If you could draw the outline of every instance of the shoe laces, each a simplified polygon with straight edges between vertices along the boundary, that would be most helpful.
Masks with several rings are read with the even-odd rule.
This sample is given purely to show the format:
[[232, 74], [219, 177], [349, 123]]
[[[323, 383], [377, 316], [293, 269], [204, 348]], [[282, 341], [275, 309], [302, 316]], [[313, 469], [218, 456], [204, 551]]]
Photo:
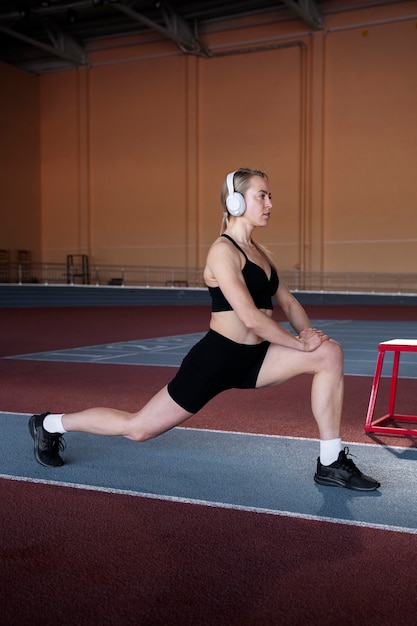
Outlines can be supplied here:
[[49, 441], [50, 449], [57, 453], [64, 451], [66, 447], [66, 444], [62, 434], [58, 434], [48, 433], [48, 432], [44, 430], [44, 436], [46, 436]]
[[[341, 464], [344, 469], [349, 471], [353, 474], [360, 475], [361, 473], [360, 471], [351, 458], [346, 457], [349, 453], [349, 448], [345, 445], [341, 459]], [[353, 456], [355, 455], [350, 455]]]

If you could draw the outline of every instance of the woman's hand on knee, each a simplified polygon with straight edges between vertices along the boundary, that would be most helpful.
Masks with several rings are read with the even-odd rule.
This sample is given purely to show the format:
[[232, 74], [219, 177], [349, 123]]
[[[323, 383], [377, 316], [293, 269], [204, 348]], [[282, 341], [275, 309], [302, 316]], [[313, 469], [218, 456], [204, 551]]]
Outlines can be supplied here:
[[322, 343], [329, 340], [329, 336], [322, 331], [317, 329], [311, 328], [307, 328], [300, 332], [299, 337], [300, 340], [303, 344], [303, 351], [311, 352], [319, 348]]

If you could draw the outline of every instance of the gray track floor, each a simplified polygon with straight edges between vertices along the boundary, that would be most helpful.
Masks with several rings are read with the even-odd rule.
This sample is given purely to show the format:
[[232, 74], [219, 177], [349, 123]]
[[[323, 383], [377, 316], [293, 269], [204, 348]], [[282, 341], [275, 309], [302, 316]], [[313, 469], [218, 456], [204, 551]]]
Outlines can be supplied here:
[[417, 471], [417, 449], [390, 447], [353, 443], [349, 447], [360, 469], [379, 479], [382, 485], [378, 491], [366, 493], [316, 485], [313, 480], [318, 449], [318, 440], [181, 428], [177, 428], [153, 440], [139, 444], [120, 438], [71, 433], [66, 435], [67, 448], [63, 454], [66, 464], [59, 468], [46, 468], [36, 463], [27, 426], [28, 415], [2, 413], [0, 419], [2, 437], [10, 444], [5, 446], [0, 459], [0, 477], [39, 482], [51, 482], [67, 486], [164, 499], [255, 511], [266, 514], [278, 514], [310, 519], [317, 519], [417, 534]]
[[[70, 487], [98, 490], [217, 506], [381, 528], [417, 534], [417, 449], [354, 443], [348, 446], [361, 470], [381, 480], [382, 488], [369, 494], [315, 485], [313, 479], [319, 446], [318, 440], [182, 428], [177, 428], [154, 440], [139, 444], [120, 438], [108, 438], [76, 433], [65, 435], [68, 446], [64, 454], [66, 464], [60, 468], [45, 468], [36, 463], [27, 426], [28, 415], [0, 413], [1, 435], [3, 443], [0, 458], [0, 476], [5, 478], [63, 485]], [[186, 352], [203, 334], [197, 333], [180, 336], [165, 337], [33, 354], [17, 355], [8, 358], [55, 361], [167, 366], [178, 366]], [[374, 376], [378, 342], [399, 338], [417, 338], [417, 322], [401, 322], [314, 320], [314, 324], [342, 343], [345, 353], [346, 375]], [[417, 379], [417, 354], [401, 356], [400, 376]], [[393, 355], [387, 355], [383, 375], [390, 375]]]

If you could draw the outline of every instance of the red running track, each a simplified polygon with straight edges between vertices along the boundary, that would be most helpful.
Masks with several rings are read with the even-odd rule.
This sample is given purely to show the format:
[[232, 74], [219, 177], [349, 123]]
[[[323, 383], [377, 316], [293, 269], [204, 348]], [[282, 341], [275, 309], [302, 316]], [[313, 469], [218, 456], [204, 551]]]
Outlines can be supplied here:
[[[171, 502], [43, 484], [1, 479], [1, 623], [7, 625], [92, 624], [185, 625], [236, 625], [359, 624], [378, 625], [415, 624], [416, 535]], [[207, 307], [114, 307], [69, 309], [0, 309], [2, 331], [0, 356], [201, 331], [207, 327]], [[22, 412], [73, 410], [104, 403], [133, 411], [172, 377], [173, 368], [18, 361], [0, 359], [0, 411]], [[276, 389], [243, 392], [229, 391], [213, 401], [189, 422], [188, 426], [316, 438], [317, 434], [309, 408], [309, 377], [301, 377]], [[362, 430], [372, 381], [365, 377], [347, 377], [343, 436], [346, 441], [373, 442]], [[416, 308], [309, 307], [310, 317], [320, 319], [416, 319]], [[415, 381], [403, 381], [402, 394], [412, 403], [415, 393]], [[384, 438], [392, 445], [416, 445], [412, 439]]]

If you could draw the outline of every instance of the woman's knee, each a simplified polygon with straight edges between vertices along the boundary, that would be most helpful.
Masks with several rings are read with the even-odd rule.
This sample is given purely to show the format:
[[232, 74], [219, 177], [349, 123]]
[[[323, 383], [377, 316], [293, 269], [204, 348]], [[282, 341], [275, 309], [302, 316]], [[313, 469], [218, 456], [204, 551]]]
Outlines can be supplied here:
[[142, 432], [133, 430], [125, 434], [125, 437], [130, 440], [138, 443], [143, 442], [151, 438], [151, 437]]
[[342, 345], [337, 342], [333, 340], [323, 342], [320, 348], [321, 355], [322, 359], [324, 359], [326, 364], [333, 368], [339, 367], [343, 369], [344, 357]]
[[137, 442], [143, 442], [148, 440], [154, 437], [155, 435], [147, 431], [144, 427], [143, 420], [140, 419], [137, 414], [133, 414], [127, 425], [126, 429], [123, 436], [132, 441]]

